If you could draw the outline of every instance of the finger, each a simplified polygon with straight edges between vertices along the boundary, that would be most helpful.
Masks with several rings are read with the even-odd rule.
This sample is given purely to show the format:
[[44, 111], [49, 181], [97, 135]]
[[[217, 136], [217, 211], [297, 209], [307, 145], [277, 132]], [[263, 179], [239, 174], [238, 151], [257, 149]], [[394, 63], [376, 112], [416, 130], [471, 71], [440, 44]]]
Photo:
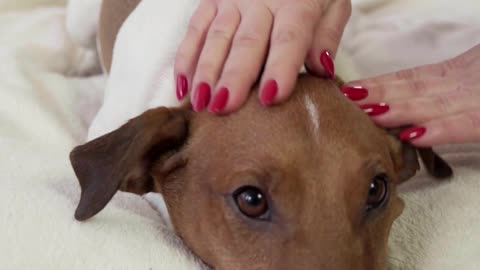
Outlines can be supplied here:
[[260, 97], [261, 103], [266, 106], [285, 101], [293, 91], [296, 79], [306, 57], [307, 51], [312, 43], [312, 34], [315, 26], [318, 20], [318, 15], [319, 11], [313, 9], [308, 5], [303, 5], [296, 3], [290, 6], [286, 6], [278, 11], [275, 16], [275, 20], [271, 37], [270, 47], [261, 84]]
[[188, 28], [187, 32], [177, 51], [175, 59], [174, 75], [177, 82], [177, 96], [179, 100], [182, 100], [187, 94], [190, 87], [189, 82], [191, 82], [200, 53], [204, 43], [205, 37], [209, 27], [215, 16], [216, 12], [216, 5], [214, 0], [205, 0], [200, 2], [200, 4], [191, 19]]
[[400, 138], [405, 141], [408, 141], [419, 147], [426, 147], [450, 144], [476, 143], [480, 142], [480, 111], [471, 111], [449, 116], [444, 118], [437, 119], [427, 122], [422, 125], [411, 128], [401, 133]]
[[456, 58], [439, 63], [426, 65], [408, 69], [406, 69], [372, 78], [350, 82], [349, 84], [355, 85], [372, 84], [378, 84], [386, 82], [397, 81], [406, 81], [420, 79], [425, 79], [444, 78], [451, 75], [457, 74], [459, 71], [458, 67], [463, 60], [459, 58]]
[[389, 104], [369, 104], [361, 105], [361, 108], [369, 114], [377, 124], [386, 127], [396, 127], [406, 125], [423, 123], [438, 118], [446, 117], [449, 115], [460, 113], [478, 108], [478, 94], [468, 88], [467, 90], [455, 91], [447, 94], [429, 97], [423, 97], [408, 99], [401, 101], [394, 101]]
[[334, 59], [346, 25], [350, 17], [352, 8], [350, 0], [337, 0], [332, 2], [332, 3], [319, 23], [314, 36], [313, 45], [308, 54], [306, 62], [308, 70], [314, 74], [325, 77], [334, 77], [335, 73], [335, 69], [332, 59]]
[[218, 9], [217, 16], [213, 21], [208, 32], [204, 46], [197, 64], [192, 84], [192, 103], [195, 111], [202, 111], [207, 105], [208, 100], [207, 96], [211, 96], [211, 87], [216, 85], [226, 58], [228, 54], [234, 34], [240, 22], [240, 12], [232, 2], [224, 1]]
[[455, 77], [446, 79], [445, 78], [417, 79], [405, 81], [398, 81], [379, 83], [365, 83], [361, 86], [351, 85], [346, 85], [341, 88], [344, 95], [353, 101], [355, 101], [359, 104], [378, 103], [383, 102], [398, 101], [403, 99], [407, 99], [419, 97], [425, 97], [437, 95], [460, 90], [463, 88], [462, 84]]
[[253, 85], [257, 80], [263, 64], [267, 51], [269, 38], [273, 21], [273, 16], [268, 7], [260, 3], [256, 2], [246, 9], [239, 27], [234, 37], [229, 54], [226, 61], [220, 78], [217, 84], [217, 89], [209, 110], [216, 113], [228, 113], [237, 110], [245, 101]]

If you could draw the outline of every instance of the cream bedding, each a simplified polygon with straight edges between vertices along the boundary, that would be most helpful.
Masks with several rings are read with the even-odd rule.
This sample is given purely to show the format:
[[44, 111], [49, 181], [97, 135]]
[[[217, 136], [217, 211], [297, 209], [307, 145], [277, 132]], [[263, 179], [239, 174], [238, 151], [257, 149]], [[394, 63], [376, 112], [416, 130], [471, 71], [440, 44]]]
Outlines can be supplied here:
[[[85, 223], [78, 223], [72, 217], [79, 196], [79, 189], [67, 159], [70, 148], [85, 140], [88, 128], [102, 102], [105, 80], [103, 76], [85, 76], [97, 63], [91, 53], [78, 48], [68, 39], [63, 26], [65, 10], [60, 1], [44, 1], [12, 0], [0, 2], [0, 58], [2, 62], [0, 71], [0, 184], [0, 269], [200, 269], [200, 265], [182, 247], [163, 222], [162, 218], [140, 197], [122, 193], [116, 195], [112, 202], [100, 215]], [[403, 188], [407, 206], [406, 211], [394, 226], [391, 244], [391, 269], [448, 270], [453, 269], [472, 270], [480, 268], [480, 155], [480, 145], [459, 146], [439, 149], [454, 166], [457, 177], [448, 183], [433, 183], [423, 173]], [[458, 52], [478, 42], [480, 23], [474, 14], [480, 14], [476, 1], [398, 1], [362, 1], [357, 7], [342, 50], [343, 54], [337, 62], [345, 77], [354, 78], [421, 63], [435, 61]], [[434, 39], [421, 39], [422, 31]], [[452, 5], [465, 12], [453, 12]], [[11, 11], [21, 6], [21, 12]], [[436, 12], [430, 11], [433, 4]]]

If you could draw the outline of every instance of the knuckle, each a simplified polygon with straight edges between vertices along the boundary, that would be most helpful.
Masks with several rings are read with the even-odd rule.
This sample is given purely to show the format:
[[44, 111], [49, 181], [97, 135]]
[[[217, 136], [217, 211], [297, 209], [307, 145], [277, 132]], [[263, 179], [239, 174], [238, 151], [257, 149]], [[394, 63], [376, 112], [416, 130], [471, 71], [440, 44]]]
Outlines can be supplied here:
[[320, 10], [325, 6], [328, 4], [327, 1], [309, 0], [303, 0], [302, 2], [304, 3], [305, 7], [310, 9], [313, 10]]
[[216, 68], [214, 64], [210, 62], [200, 62], [197, 66], [197, 72], [201, 74], [214, 74], [216, 70]]
[[406, 70], [402, 70], [395, 73], [395, 78], [399, 80], [406, 80], [413, 79], [415, 76], [414, 70], [412, 69], [404, 69]]
[[426, 84], [425, 81], [421, 80], [411, 80], [413, 81], [409, 81], [409, 87], [413, 90], [415, 94], [420, 96], [426, 94], [426, 93], [428, 89]]
[[331, 1], [319, 0], [290, 0], [289, 2], [290, 6], [294, 6], [296, 7], [300, 6], [298, 4], [300, 3], [302, 8], [307, 9], [305, 10], [310, 10], [317, 13], [321, 12], [326, 9], [329, 5], [330, 4], [329, 2]]
[[197, 23], [193, 20], [188, 24], [187, 33], [187, 35], [192, 36], [200, 36], [202, 35], [204, 31], [203, 28], [199, 27]]
[[458, 99], [469, 100], [475, 100], [477, 97], [477, 93], [473, 89], [468, 86], [463, 82], [459, 82], [458, 84], [452, 92], [452, 94], [458, 97]]
[[259, 35], [254, 33], [243, 33], [238, 35], [234, 38], [233, 45], [233, 46], [249, 48], [255, 48], [259, 46], [261, 42], [261, 39]]
[[435, 103], [438, 113], [443, 114], [450, 112], [452, 105], [452, 98], [449, 96], [439, 96], [435, 98]]
[[[454, 69], [455, 69], [456, 63], [455, 65], [455, 60], [453, 59], [448, 59], [450, 60], [446, 60], [443, 64], [444, 68], [446, 71]], [[444, 72], [446, 73], [448, 72]]]
[[304, 25], [308, 23], [308, 22], [312, 22], [316, 21], [320, 18], [320, 14], [321, 14], [318, 10], [318, 5], [312, 4], [308, 5], [308, 4], [302, 8], [298, 9], [299, 19], [299, 24]]
[[437, 69], [437, 72], [440, 78], [444, 78], [448, 76], [451, 70], [445, 63], [441, 63], [443, 64], [437, 64], [432, 67], [432, 69]]
[[290, 43], [298, 39], [299, 35], [299, 31], [296, 30], [295, 27], [289, 26], [285, 26], [278, 30], [272, 37], [272, 43], [273, 43], [277, 45], [281, 45]]
[[459, 68], [464, 68], [469, 66], [470, 64], [470, 62], [466, 55], [462, 55], [455, 57], [445, 61], [444, 64], [444, 65], [447, 70], [447, 71], [452, 70]]
[[215, 18], [209, 30], [208, 35], [211, 38], [217, 39], [226, 40], [230, 41], [237, 25], [240, 19], [240, 15], [237, 9], [231, 8], [232, 9], [225, 10]]
[[477, 112], [470, 112], [466, 113], [466, 118], [469, 124], [477, 134], [480, 134], [480, 111], [475, 111]]
[[231, 36], [230, 31], [225, 28], [226, 27], [218, 26], [212, 26], [208, 34], [208, 39], [217, 40], [221, 40], [227, 42], [228, 42], [231, 40]]

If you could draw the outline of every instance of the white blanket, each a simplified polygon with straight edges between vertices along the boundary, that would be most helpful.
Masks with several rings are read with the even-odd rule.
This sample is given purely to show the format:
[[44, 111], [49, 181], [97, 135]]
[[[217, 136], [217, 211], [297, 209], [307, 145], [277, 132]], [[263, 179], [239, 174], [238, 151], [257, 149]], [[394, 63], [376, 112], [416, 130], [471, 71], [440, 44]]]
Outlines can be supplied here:
[[127, 194], [119, 194], [101, 216], [84, 223], [76, 222], [72, 216], [79, 198], [79, 187], [68, 160], [68, 154], [73, 146], [85, 140], [88, 127], [100, 105], [105, 83], [103, 76], [75, 78], [68, 75], [83, 74], [96, 65], [90, 54], [74, 46], [67, 37], [64, 26], [65, 8], [37, 8], [21, 12], [0, 13], [0, 58], [2, 62], [0, 70], [0, 216], [0, 270], [29, 269], [106, 269], [199, 269], [198, 265], [169, 231], [155, 211], [140, 197]]
[[[117, 104], [102, 99], [105, 80], [104, 76], [85, 77], [97, 64], [94, 54], [76, 47], [67, 37], [64, 28], [65, 10], [62, 6], [32, 9], [31, 4], [57, 3], [61, 1], [10, 0], [1, 2], [0, 9], [0, 57], [2, 64], [0, 71], [0, 181], [0, 269], [199, 269], [200, 267], [169, 231], [157, 213], [140, 197], [123, 193], [118, 193], [105, 210], [88, 222], [80, 223], [72, 219], [79, 195], [79, 188], [68, 161], [68, 152], [75, 145], [84, 141], [89, 126], [101, 104], [103, 112], [110, 112], [109, 106], [118, 106], [123, 119], [163, 102], [161, 97], [144, 99], [138, 94], [133, 103]], [[454, 269], [480, 269], [480, 156], [480, 147], [476, 145], [442, 148], [441, 153], [454, 165], [457, 178], [444, 184], [433, 183], [423, 173], [403, 188], [407, 204], [406, 211], [394, 225], [391, 244], [391, 269], [447, 270]], [[480, 14], [477, 2], [465, 0], [449, 4], [444, 1], [420, 1], [435, 6], [434, 14], [424, 5], [412, 5], [412, 1], [394, 0], [358, 8], [344, 43], [343, 56], [337, 63], [346, 78], [369, 75], [431, 60], [435, 61], [447, 55], [454, 54], [478, 41], [480, 24], [474, 16], [452, 11], [451, 5], [462, 6], [466, 13]], [[130, 84], [132, 93], [152, 84], [161, 89], [169, 89], [168, 95], [173, 95], [173, 79], [170, 80], [172, 55], [150, 56], [142, 59], [154, 58], [141, 72], [146, 73], [156, 60], [166, 59], [163, 65], [155, 66], [162, 71], [136, 75], [140, 81]], [[435, 37], [436, 42], [415, 38], [424, 31]], [[176, 21], [169, 27], [161, 28], [166, 31], [184, 25], [186, 21]], [[158, 47], [173, 53], [175, 47], [166, 43]], [[380, 27], [387, 22], [397, 26], [396, 31]], [[111, 80], [107, 83], [109, 91], [115, 91], [113, 85], [122, 83]], [[391, 54], [373, 54], [380, 50], [395, 49]], [[161, 32], [169, 42], [176, 39], [167, 32]], [[410, 58], [398, 56], [408, 47]], [[424, 25], [443, 25], [432, 30]], [[20, 6], [23, 12], [11, 11]], [[406, 42], [412, 47], [402, 46], [401, 42]], [[170, 14], [175, 14], [173, 10], [163, 9]]]

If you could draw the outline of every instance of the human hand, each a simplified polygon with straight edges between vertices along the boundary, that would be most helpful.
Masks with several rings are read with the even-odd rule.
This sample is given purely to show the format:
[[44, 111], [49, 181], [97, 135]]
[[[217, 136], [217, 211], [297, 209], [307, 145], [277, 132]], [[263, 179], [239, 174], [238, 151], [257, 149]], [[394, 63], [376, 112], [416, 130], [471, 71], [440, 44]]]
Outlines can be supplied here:
[[219, 114], [232, 112], [240, 108], [246, 100], [253, 85], [260, 79], [259, 97], [262, 104], [266, 106], [275, 104], [286, 100], [293, 90], [299, 72], [304, 62], [312, 74], [328, 77], [334, 77], [334, 67], [333, 60], [351, 11], [351, 0], [202, 0], [191, 20], [187, 33], [178, 50], [175, 61], [175, 73], [177, 84], [177, 97], [181, 100], [189, 94], [195, 111], [200, 111], [208, 107], [209, 111]]
[[403, 141], [408, 141], [417, 146], [422, 147], [450, 144], [480, 142], [480, 44], [454, 58], [435, 64], [418, 67], [359, 81], [351, 82], [342, 89], [343, 93], [352, 100], [358, 103], [363, 110], [370, 115], [377, 124], [384, 127], [399, 127], [405, 125], [415, 125], [404, 132], [399, 136]]

